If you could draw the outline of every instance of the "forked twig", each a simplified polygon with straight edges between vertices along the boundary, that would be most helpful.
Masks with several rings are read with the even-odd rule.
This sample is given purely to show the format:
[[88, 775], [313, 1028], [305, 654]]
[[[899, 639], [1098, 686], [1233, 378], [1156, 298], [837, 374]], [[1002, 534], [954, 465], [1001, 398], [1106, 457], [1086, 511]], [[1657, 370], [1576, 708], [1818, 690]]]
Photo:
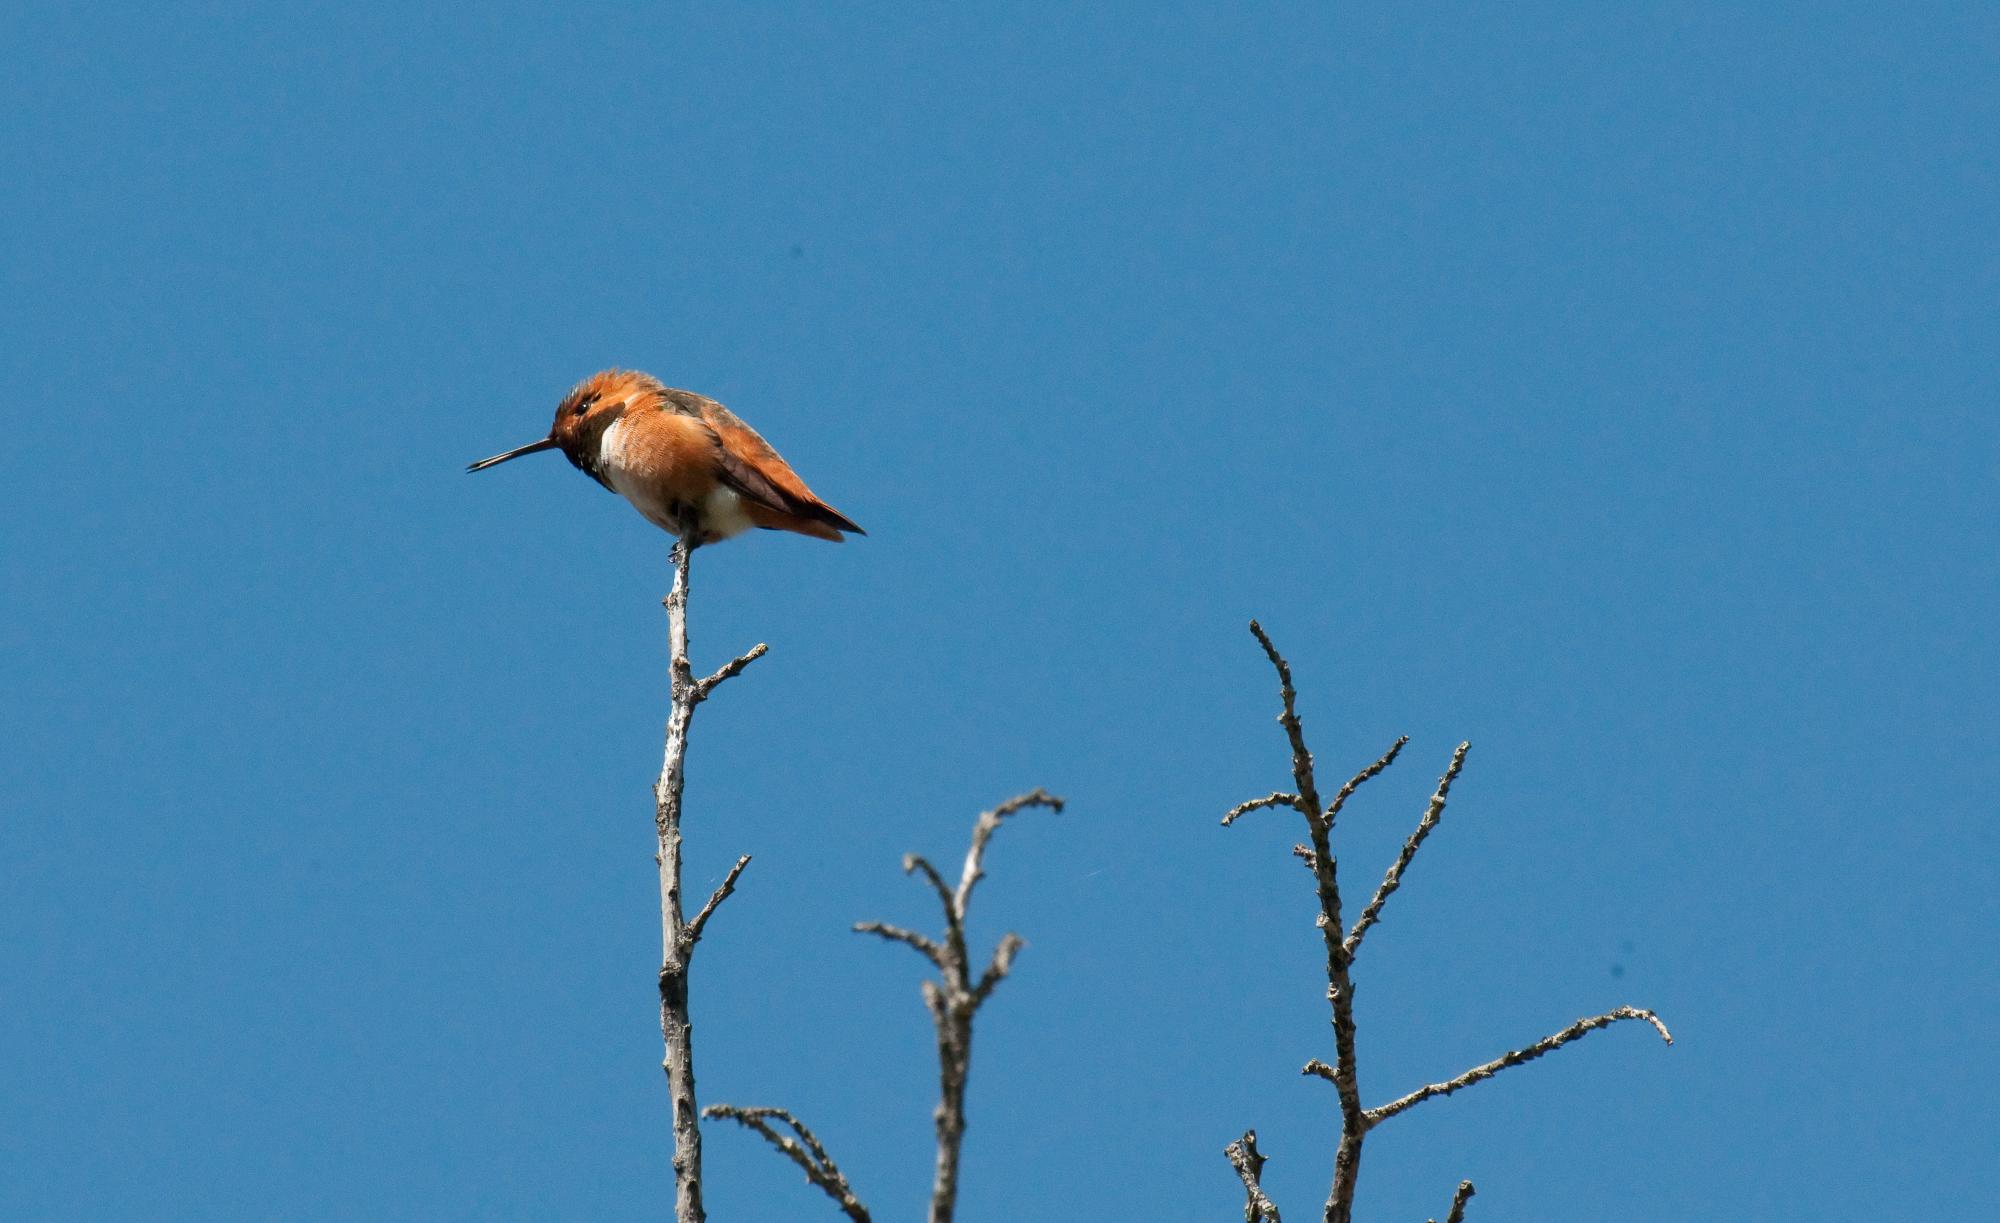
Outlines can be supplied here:
[[942, 937], [935, 938], [880, 922], [858, 922], [853, 929], [912, 947], [939, 969], [939, 978], [922, 982], [922, 994], [933, 1019], [939, 1060], [940, 1101], [934, 1113], [937, 1151], [929, 1218], [932, 1223], [950, 1223], [955, 1211], [961, 1150], [965, 1124], [965, 1090], [969, 1074], [973, 1017], [1009, 972], [1025, 942], [1011, 932], [1004, 935], [978, 978], [973, 977], [964, 927], [973, 891], [984, 875], [984, 853], [994, 833], [1008, 817], [1033, 806], [1061, 812], [1064, 801], [1038, 789], [1006, 801], [978, 818], [956, 888], [949, 885], [927, 859], [913, 854], [904, 858], [905, 873], [922, 875], [938, 897], [947, 927]]

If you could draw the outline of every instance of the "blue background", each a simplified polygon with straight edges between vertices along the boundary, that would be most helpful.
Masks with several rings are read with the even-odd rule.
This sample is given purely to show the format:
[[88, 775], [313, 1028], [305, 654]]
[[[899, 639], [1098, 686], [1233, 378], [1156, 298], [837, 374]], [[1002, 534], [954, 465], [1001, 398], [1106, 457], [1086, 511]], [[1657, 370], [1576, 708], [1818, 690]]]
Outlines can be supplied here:
[[[1680, 1043], [1627, 1024], [1375, 1131], [1361, 1181], [1365, 1219], [1440, 1217], [1461, 1175], [1479, 1184], [1473, 1219], [1886, 1219], [1993, 1213], [1995, 852], [1996, 334], [2000, 21], [1991, 5], [1676, 4], [1064, 6], [8, 6], [0, 15], [0, 335], [7, 428], [0, 672], [0, 1215], [20, 1219], [661, 1218], [669, 1199], [649, 795], [664, 713], [666, 538], [552, 456], [465, 478], [464, 462], [541, 435], [559, 394], [592, 369], [631, 364], [730, 403], [871, 535], [842, 547], [764, 534], [699, 556], [694, 645], [703, 667], [764, 639], [773, 652], [701, 712], [690, 781], [690, 889], [705, 892], [739, 851], [756, 858], [695, 966], [701, 1099], [791, 1105], [818, 1128], [882, 1220], [918, 1218], [929, 1175], [933, 1058], [914, 955], [846, 931], [858, 918], [936, 924], [902, 852], [956, 862], [977, 809], [1039, 783], [1072, 802], [1003, 830], [974, 917], [981, 945], [1014, 928], [1031, 943], [978, 1025], [963, 1218], [1220, 1219], [1241, 1209], [1222, 1145], [1255, 1125], [1285, 1210], [1314, 1218], [1331, 1169], [1334, 1093], [1296, 1068], [1332, 1048], [1297, 817], [1266, 811], [1225, 832], [1220, 812], [1288, 780], [1272, 681], [1243, 624], [1259, 615], [1294, 659], [1312, 743], [1336, 782], [1408, 732], [1406, 759], [1351, 806], [1341, 833], [1349, 890], [1366, 898], [1460, 737], [1475, 745], [1449, 811], [1358, 963], [1363, 1095], [1376, 1103], [1621, 1002], [1657, 1006]], [[835, 1217], [798, 1174], [743, 1131], [709, 1128], [709, 1204], [722, 1222]]]

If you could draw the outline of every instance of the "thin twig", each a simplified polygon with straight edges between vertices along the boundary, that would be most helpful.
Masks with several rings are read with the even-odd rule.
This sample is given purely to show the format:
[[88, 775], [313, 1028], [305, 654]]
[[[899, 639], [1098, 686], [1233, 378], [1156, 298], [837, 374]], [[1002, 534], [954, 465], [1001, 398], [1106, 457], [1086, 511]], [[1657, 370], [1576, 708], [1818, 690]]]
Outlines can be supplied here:
[[1058, 813], [1062, 810], [1063, 800], [1038, 789], [1010, 799], [980, 816], [976, 822], [955, 898], [955, 906], [960, 922], [964, 919], [974, 887], [984, 877], [983, 858], [986, 846], [1003, 821], [1022, 810], [1032, 807], [1046, 808]]
[[1011, 931], [1003, 936], [977, 982], [973, 981], [964, 930], [971, 894], [984, 873], [984, 853], [994, 832], [1005, 819], [1031, 806], [1061, 811], [1064, 801], [1039, 789], [1009, 800], [977, 818], [958, 886], [952, 889], [926, 858], [912, 854], [903, 859], [905, 874], [921, 874], [937, 895], [947, 928], [941, 938], [878, 922], [856, 923], [854, 930], [911, 946], [937, 966], [939, 978], [922, 982], [922, 994], [934, 1023], [939, 1069], [940, 1098], [934, 1114], [937, 1147], [929, 1223], [950, 1223], [955, 1213], [962, 1142], [966, 1123], [964, 1102], [971, 1057], [972, 1024], [975, 1014], [1010, 971], [1015, 957], [1025, 943]]
[[933, 888], [948, 916], [957, 913], [954, 893], [937, 870], [927, 859], [915, 854], [906, 854], [903, 859], [903, 869], [906, 874], [920, 873]]
[[1228, 826], [1244, 815], [1261, 808], [1277, 806], [1289, 806], [1296, 807], [1301, 801], [1298, 795], [1285, 792], [1274, 792], [1266, 796], [1245, 801], [1230, 809], [1220, 821], [1223, 826]]
[[976, 1002], [983, 1002], [1011, 969], [1014, 958], [1026, 944], [1019, 936], [1010, 932], [1004, 934], [987, 968], [979, 980], [972, 988], [972, 996]]
[[723, 901], [733, 894], [737, 880], [751, 860], [750, 855], [742, 855], [737, 861], [694, 918], [684, 928], [683, 937], [689, 949], [698, 942], [709, 919]]
[[1344, 805], [1363, 784], [1386, 770], [1397, 758], [1409, 741], [1409, 737], [1405, 735], [1398, 738], [1382, 756], [1359, 772], [1340, 788], [1325, 814], [1325, 820], [1331, 826]]
[[1452, 1079], [1426, 1086], [1387, 1104], [1368, 1110], [1365, 1123], [1371, 1127], [1430, 1098], [1448, 1095], [1463, 1088], [1490, 1078], [1505, 1069], [1534, 1060], [1586, 1034], [1622, 1020], [1643, 1020], [1652, 1025], [1667, 1045], [1674, 1043], [1671, 1033], [1655, 1013], [1647, 1009], [1625, 1006], [1603, 1014], [1583, 1019], [1556, 1033], [1521, 1049], [1509, 1052], [1494, 1060], [1466, 1071]]
[[1240, 1139], [1225, 1146], [1225, 1153], [1243, 1182], [1246, 1198], [1244, 1213], [1245, 1223], [1281, 1223], [1279, 1210], [1261, 1188], [1261, 1171], [1267, 1160], [1257, 1151], [1255, 1130], [1249, 1130]]
[[[812, 1131], [785, 1109], [772, 1107], [741, 1107], [719, 1103], [703, 1110], [703, 1116], [713, 1119], [729, 1118], [756, 1132], [803, 1170], [808, 1181], [826, 1193], [854, 1223], [870, 1223], [870, 1214], [853, 1191], [844, 1175]], [[767, 1122], [773, 1118], [788, 1126], [797, 1137], [781, 1134]]]
[[1286, 731], [1293, 754], [1293, 768], [1300, 800], [1311, 817], [1321, 809], [1313, 775], [1313, 762], [1303, 738], [1302, 725], [1296, 713], [1296, 695], [1288, 662], [1281, 656], [1265, 631], [1256, 620], [1251, 620], [1250, 630], [1261, 646], [1279, 676], [1282, 708], [1278, 720]]
[[723, 682], [740, 674], [749, 664], [768, 653], [767, 644], [761, 643], [732, 660], [709, 676], [697, 682], [695, 690], [697, 702], [707, 699], [713, 690]]
[[851, 928], [856, 932], [873, 934], [888, 940], [903, 943], [910, 946], [938, 966], [942, 967], [942, 950], [936, 942], [914, 931], [880, 922], [859, 922]]
[[1367, 930], [1379, 920], [1380, 913], [1389, 896], [1399, 888], [1403, 872], [1408, 867], [1421, 845], [1438, 823], [1444, 810], [1451, 787], [1462, 768], [1469, 749], [1469, 742], [1462, 742], [1455, 751], [1417, 827], [1408, 839], [1398, 857], [1391, 865], [1373, 897], [1346, 938], [1345, 947], [1350, 958], [1355, 954]]

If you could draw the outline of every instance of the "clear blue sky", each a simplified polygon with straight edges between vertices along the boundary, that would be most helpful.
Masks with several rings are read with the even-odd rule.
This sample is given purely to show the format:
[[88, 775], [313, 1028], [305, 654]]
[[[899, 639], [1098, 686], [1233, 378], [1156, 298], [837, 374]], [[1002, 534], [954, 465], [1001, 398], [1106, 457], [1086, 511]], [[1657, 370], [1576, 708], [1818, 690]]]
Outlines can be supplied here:
[[[819, 1129], [883, 1220], [915, 1218], [928, 1180], [932, 1062], [914, 955], [846, 932], [853, 920], [934, 921], [900, 854], [957, 855], [979, 807], [1039, 784], [1072, 801], [1004, 832], [974, 922], [982, 943], [1016, 928], [1031, 944], [978, 1028], [964, 1218], [1228, 1219], [1241, 1201], [1220, 1147], [1255, 1125], [1282, 1205], [1311, 1217], [1330, 1172], [1334, 1096], [1296, 1067], [1331, 1050], [1298, 827], [1270, 812], [1225, 832], [1220, 811], [1286, 781], [1271, 680], [1243, 624], [1260, 615], [1295, 660], [1309, 735], [1333, 775], [1411, 733], [1406, 761], [1350, 808], [1343, 847], [1351, 889], [1379, 877], [1458, 738], [1475, 745], [1451, 809], [1358, 965], [1364, 1095], [1378, 1102], [1620, 1002], [1657, 1006], [1681, 1043], [1627, 1025], [1377, 1130], [1366, 1150], [1364, 1218], [1441, 1216], [1458, 1177], [1479, 1183], [1474, 1219], [1881, 1219], [1993, 1213], [1996, 973], [1995, 668], [2000, 24], [1991, 5], [1670, 4], [1065, 6], [334, 6], [17, 6], [0, 13], [0, 381], [8, 411], [0, 634], [0, 1214], [11, 1219], [658, 1219], [669, 1201], [649, 797], [664, 711], [665, 536], [552, 456], [466, 478], [464, 462], [540, 435], [562, 390], [595, 368], [631, 364], [728, 402], [872, 534], [842, 547], [764, 534], [700, 556], [698, 662], [768, 640], [773, 652], [701, 714], [690, 785], [690, 887], [705, 889], [740, 851], [757, 859], [704, 945], [695, 986], [703, 1100], [790, 1104]], [[738, 1130], [711, 1129], [709, 1200], [720, 1223], [835, 1217], [792, 1169]]]

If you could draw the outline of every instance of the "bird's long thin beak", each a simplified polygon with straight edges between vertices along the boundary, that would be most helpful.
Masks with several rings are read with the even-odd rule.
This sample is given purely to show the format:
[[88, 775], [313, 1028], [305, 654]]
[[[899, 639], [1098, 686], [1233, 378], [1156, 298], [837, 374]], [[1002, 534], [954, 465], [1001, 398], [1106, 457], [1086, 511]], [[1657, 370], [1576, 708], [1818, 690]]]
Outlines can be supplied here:
[[552, 437], [540, 440], [470, 464], [466, 469], [468, 473], [475, 472], [524, 455], [554, 448], [559, 444]]

